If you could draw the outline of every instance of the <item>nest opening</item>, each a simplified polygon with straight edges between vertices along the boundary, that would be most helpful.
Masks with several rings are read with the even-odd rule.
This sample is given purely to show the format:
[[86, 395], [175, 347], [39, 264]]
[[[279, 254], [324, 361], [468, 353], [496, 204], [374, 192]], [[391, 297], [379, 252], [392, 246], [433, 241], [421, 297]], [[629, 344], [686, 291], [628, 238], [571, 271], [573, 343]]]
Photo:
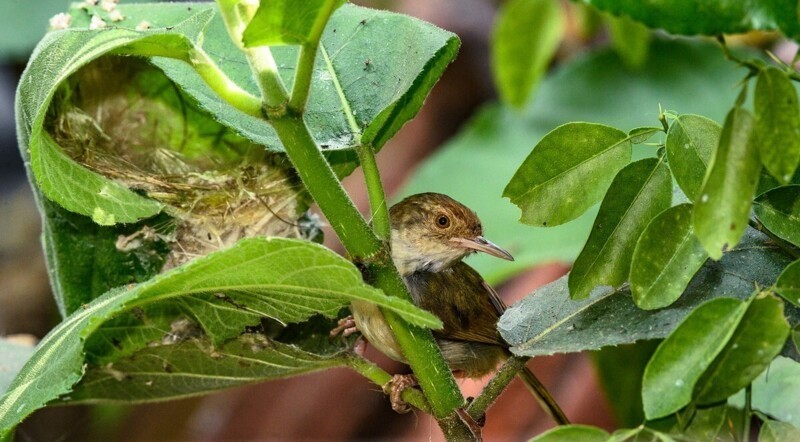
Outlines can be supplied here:
[[50, 107], [46, 127], [66, 154], [85, 167], [165, 204], [167, 213], [174, 218], [174, 226], [147, 226], [140, 232], [118, 239], [117, 248], [126, 252], [157, 235], [171, 244], [171, 251], [164, 268], [172, 268], [189, 260], [229, 246], [242, 238], [257, 236], [310, 237], [309, 223], [300, 221], [308, 207], [308, 198], [286, 157], [251, 142], [215, 120], [164, 74], [145, 60], [132, 57], [106, 56], [82, 68], [61, 85]]

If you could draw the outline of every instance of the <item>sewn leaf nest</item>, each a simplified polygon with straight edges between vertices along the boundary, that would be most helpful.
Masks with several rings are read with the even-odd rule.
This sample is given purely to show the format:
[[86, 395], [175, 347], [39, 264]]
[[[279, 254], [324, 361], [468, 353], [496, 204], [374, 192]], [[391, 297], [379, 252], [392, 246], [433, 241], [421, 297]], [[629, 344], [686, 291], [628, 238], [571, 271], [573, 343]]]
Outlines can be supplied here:
[[61, 85], [50, 107], [47, 122], [48, 131], [67, 155], [85, 167], [164, 204], [174, 223], [156, 223], [125, 237], [120, 237], [116, 247], [126, 251], [156, 237], [169, 243], [172, 248], [163, 270], [177, 266], [193, 258], [230, 246], [241, 238], [257, 236], [312, 237], [318, 234], [317, 222], [304, 215], [308, 207], [308, 198], [286, 157], [252, 143], [213, 119], [159, 70], [144, 60], [132, 57], [107, 56], [99, 59], [82, 68]]

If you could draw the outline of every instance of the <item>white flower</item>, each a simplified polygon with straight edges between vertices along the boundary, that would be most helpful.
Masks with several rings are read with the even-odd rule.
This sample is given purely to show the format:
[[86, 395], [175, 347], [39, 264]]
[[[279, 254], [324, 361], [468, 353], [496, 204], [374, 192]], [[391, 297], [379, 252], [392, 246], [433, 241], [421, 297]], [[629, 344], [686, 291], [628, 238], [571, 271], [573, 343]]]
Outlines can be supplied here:
[[115, 9], [116, 10], [112, 10], [109, 14], [109, 19], [114, 22], [118, 22], [124, 20], [124, 16], [122, 14], [119, 10]]
[[144, 20], [142, 21], [134, 28], [138, 31], [143, 31], [151, 28], [153, 26], [148, 21]]
[[101, 8], [106, 11], [109, 12], [113, 11], [117, 6], [118, 0], [102, 0], [101, 3]]
[[49, 26], [51, 30], [60, 30], [69, 28], [71, 23], [71, 15], [64, 13], [59, 13], [49, 19]]
[[90, 23], [89, 28], [93, 30], [105, 28], [107, 26], [105, 21], [97, 15], [93, 15]]
[[98, 1], [99, 0], [85, 0], [86, 5], [89, 6], [93, 6], [97, 5]]

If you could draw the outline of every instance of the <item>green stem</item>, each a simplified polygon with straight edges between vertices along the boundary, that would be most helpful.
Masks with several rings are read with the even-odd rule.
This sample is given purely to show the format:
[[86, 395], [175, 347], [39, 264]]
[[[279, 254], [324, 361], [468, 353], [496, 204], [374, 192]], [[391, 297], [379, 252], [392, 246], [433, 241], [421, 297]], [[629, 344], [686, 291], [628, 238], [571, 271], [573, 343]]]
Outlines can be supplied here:
[[258, 98], [245, 91], [229, 78], [210, 58], [201, 48], [195, 48], [190, 54], [189, 61], [196, 71], [211, 88], [224, 100], [234, 107], [247, 114], [252, 116], [259, 117], [262, 115], [261, 102]]
[[[449, 368], [443, 358], [430, 330], [409, 325], [393, 312], [381, 310], [393, 332], [396, 340], [413, 370], [422, 389], [431, 404], [432, 414], [440, 419], [452, 414], [455, 409], [464, 406], [464, 400]], [[392, 264], [377, 266], [375, 270], [375, 286], [381, 289], [388, 294], [405, 298], [411, 300], [404, 282]]]
[[372, 232], [369, 226], [353, 204], [316, 144], [303, 120], [299, 116], [286, 115], [270, 120], [280, 139], [291, 161], [312, 197], [317, 203], [353, 259], [366, 262], [371, 260], [383, 250], [383, 244]]
[[[353, 355], [348, 359], [348, 366], [377, 385], [383, 387], [392, 380], [392, 376], [375, 364], [359, 356]], [[422, 393], [418, 389], [412, 388], [407, 388], [402, 393], [402, 397], [404, 401], [422, 411], [431, 414], [430, 406]]]
[[508, 358], [495, 375], [484, 388], [480, 395], [471, 402], [467, 410], [470, 415], [474, 420], [479, 421], [483, 418], [488, 408], [494, 403], [497, 398], [505, 389], [510, 382], [515, 378], [517, 374], [525, 365], [529, 358], [513, 356]]
[[118, 55], [148, 57], [164, 57], [179, 60], [192, 66], [210, 88], [224, 100], [239, 110], [249, 115], [257, 117], [262, 117], [261, 100], [247, 92], [227, 76], [205, 52], [198, 46], [191, 47], [187, 52], [182, 52], [155, 45], [132, 45], [119, 48], [112, 53]]
[[306, 43], [301, 46], [291, 97], [289, 104], [289, 108], [296, 113], [301, 114], [304, 110], [308, 97], [315, 63], [315, 59], [319, 44], [325, 27], [331, 15], [335, 9], [336, 0], [327, 0], [324, 5], [313, 26], [309, 35]]
[[388, 207], [380, 175], [375, 156], [374, 149], [368, 145], [357, 145], [356, 150], [366, 183], [371, 209], [371, 217], [376, 235], [383, 240], [388, 240], [390, 237], [390, 220]]
[[749, 383], [745, 390], [745, 402], [743, 412], [743, 426], [741, 438], [742, 442], [749, 442], [750, 433], [752, 406], [751, 398], [752, 394], [752, 385]]
[[244, 53], [255, 76], [262, 97], [263, 103], [267, 108], [267, 112], [282, 112], [288, 101], [288, 94], [278, 73], [277, 66], [268, 45], [251, 48], [245, 48], [242, 42], [242, 36], [250, 17], [242, 17], [239, 2], [235, 0], [217, 0], [219, 10], [232, 41]]
[[252, 70], [256, 73], [256, 78], [263, 101], [268, 113], [274, 112], [280, 114], [285, 113], [285, 107], [288, 101], [288, 94], [284, 85], [278, 73], [277, 65], [268, 46], [260, 46], [259, 47], [243, 49]]

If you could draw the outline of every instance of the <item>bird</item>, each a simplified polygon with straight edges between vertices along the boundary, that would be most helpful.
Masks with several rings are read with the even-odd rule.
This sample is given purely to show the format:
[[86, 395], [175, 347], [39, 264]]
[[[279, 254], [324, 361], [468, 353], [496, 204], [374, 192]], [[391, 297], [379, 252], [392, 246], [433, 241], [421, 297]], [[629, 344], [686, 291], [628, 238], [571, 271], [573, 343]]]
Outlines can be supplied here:
[[[499, 363], [510, 357], [509, 345], [501, 336], [497, 328], [497, 322], [507, 307], [493, 288], [471, 267], [462, 261], [468, 255], [479, 252], [507, 260], [514, 260], [510, 253], [483, 237], [482, 223], [475, 212], [447, 195], [436, 193], [421, 193], [407, 197], [390, 208], [390, 240], [391, 258], [409, 290], [414, 304], [440, 317], [443, 329], [432, 332], [450, 368], [457, 377], [479, 378], [493, 371]], [[394, 360], [406, 362], [385, 319], [376, 305], [356, 300], [351, 306], [355, 326], [371, 345]], [[518, 375], [554, 420], [560, 424], [569, 424], [568, 419], [544, 386], [526, 366]], [[399, 392], [393, 389], [392, 407], [401, 412], [404, 406], [394, 403], [399, 400]], [[400, 388], [410, 384], [407, 380]]]

